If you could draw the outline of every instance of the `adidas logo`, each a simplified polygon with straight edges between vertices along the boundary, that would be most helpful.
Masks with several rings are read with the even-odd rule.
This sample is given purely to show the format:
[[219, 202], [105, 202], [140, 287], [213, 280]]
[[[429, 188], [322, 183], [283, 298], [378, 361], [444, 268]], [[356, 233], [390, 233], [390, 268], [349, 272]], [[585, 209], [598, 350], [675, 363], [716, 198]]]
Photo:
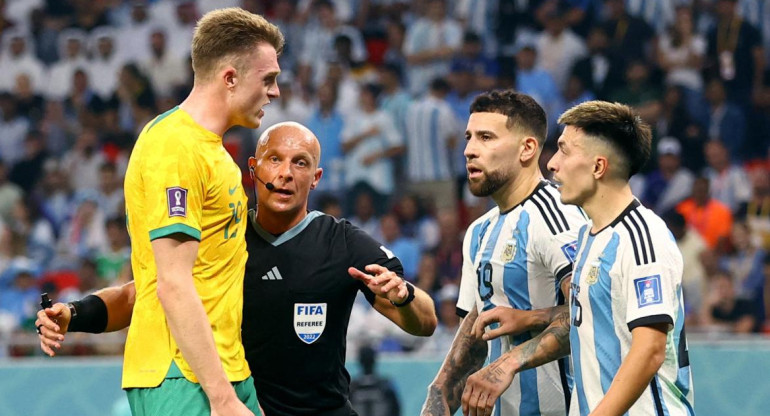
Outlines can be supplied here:
[[271, 270], [261, 277], [262, 280], [283, 280], [283, 279], [276, 265]]

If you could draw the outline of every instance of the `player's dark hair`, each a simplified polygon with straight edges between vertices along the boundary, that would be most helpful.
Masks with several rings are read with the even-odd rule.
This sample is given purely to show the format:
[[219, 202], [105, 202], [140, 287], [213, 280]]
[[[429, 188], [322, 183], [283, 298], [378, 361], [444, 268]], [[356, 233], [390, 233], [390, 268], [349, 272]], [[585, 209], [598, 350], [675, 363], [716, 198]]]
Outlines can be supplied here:
[[484, 93], [477, 96], [470, 107], [470, 113], [485, 112], [491, 112], [501, 114], [507, 117], [506, 127], [510, 130], [517, 129], [531, 135], [537, 139], [538, 143], [541, 147], [545, 141], [547, 134], [547, 124], [545, 111], [533, 98], [528, 95], [509, 90], [497, 90]]
[[651, 129], [628, 105], [603, 101], [588, 101], [571, 108], [564, 113], [558, 120], [559, 124], [576, 127], [585, 133], [606, 143], [616, 150], [623, 160], [620, 163], [621, 171], [627, 179], [639, 172], [648, 160], [651, 153]]

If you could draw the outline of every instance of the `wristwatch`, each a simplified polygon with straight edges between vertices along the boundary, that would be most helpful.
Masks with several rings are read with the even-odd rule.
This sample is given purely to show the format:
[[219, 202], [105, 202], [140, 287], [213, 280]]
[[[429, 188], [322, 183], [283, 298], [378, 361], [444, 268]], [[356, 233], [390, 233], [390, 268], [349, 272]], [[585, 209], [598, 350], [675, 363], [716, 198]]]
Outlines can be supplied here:
[[404, 283], [406, 283], [408, 294], [407, 298], [402, 302], [400, 303], [396, 303], [392, 301], [390, 302], [396, 307], [402, 307], [407, 305], [412, 302], [415, 298], [415, 288], [413, 284], [407, 281]]

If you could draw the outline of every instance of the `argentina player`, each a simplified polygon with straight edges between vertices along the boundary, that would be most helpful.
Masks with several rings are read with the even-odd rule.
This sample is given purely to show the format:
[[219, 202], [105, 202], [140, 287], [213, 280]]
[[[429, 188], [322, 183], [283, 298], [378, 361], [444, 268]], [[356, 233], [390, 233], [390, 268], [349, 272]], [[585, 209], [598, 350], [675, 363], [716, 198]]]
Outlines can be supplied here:
[[[671, 234], [658, 216], [641, 205], [631, 192], [628, 180], [649, 158], [651, 137], [650, 128], [625, 105], [594, 101], [581, 104], [567, 111], [558, 122], [567, 126], [558, 143], [559, 149], [547, 165], [561, 184], [560, 195], [562, 202], [582, 206], [591, 221], [580, 230], [575, 270], [572, 278], [570, 302], [571, 316], [569, 320], [557, 319], [552, 322], [554, 337], [518, 347], [511, 353], [528, 367], [552, 360], [570, 351], [576, 380], [569, 415], [618, 415], [693, 416], [693, 387], [684, 327], [684, 314], [681, 284], [683, 260]], [[497, 316], [502, 326], [515, 318], [509, 314]]]
[[642, 167], [650, 155], [651, 129], [625, 105], [594, 101], [577, 105], [561, 116], [559, 123], [567, 125], [559, 142], [559, 150], [549, 162], [549, 168], [560, 183], [561, 201], [581, 206], [590, 218], [590, 223], [581, 229], [578, 240], [579, 250], [571, 286], [571, 319], [570, 344], [575, 374], [575, 389], [570, 415], [606, 414], [611, 415], [694, 415], [692, 382], [684, 326], [684, 313], [681, 283], [683, 267], [681, 253], [663, 221], [654, 213], [641, 205], [631, 192], [628, 179]]
[[[463, 248], [464, 258], [458, 313], [465, 317], [441, 370], [432, 384], [422, 415], [442, 415], [456, 411], [460, 404], [460, 393], [464, 389], [463, 406], [465, 414], [530, 415], [566, 415], [570, 392], [566, 361], [562, 360], [512, 376], [504, 382], [498, 379], [496, 395], [474, 388], [473, 378], [487, 379], [486, 372], [493, 376], [498, 366], [507, 360], [508, 351], [538, 335], [545, 326], [534, 323], [520, 333], [490, 341], [488, 345], [472, 335], [471, 329], [479, 313], [499, 306], [526, 311], [553, 307], [563, 301], [561, 282], [571, 274], [577, 231], [587, 221], [579, 208], [561, 204], [556, 187], [543, 179], [537, 162], [547, 132], [545, 111], [529, 96], [508, 90], [483, 94], [474, 99], [466, 132], [466, 155], [469, 187], [474, 195], [492, 197], [498, 206], [471, 224], [467, 232]], [[465, 382], [466, 377], [480, 368], [486, 359], [489, 365]], [[566, 315], [566, 306], [557, 309]]]

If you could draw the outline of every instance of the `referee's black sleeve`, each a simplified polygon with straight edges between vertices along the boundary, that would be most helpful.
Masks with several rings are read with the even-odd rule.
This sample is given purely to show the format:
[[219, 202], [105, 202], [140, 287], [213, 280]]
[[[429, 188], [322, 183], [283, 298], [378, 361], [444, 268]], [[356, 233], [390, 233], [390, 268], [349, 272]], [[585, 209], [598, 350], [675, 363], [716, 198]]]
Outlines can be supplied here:
[[[382, 244], [377, 241], [365, 232], [357, 227], [346, 221], [345, 222], [345, 230], [350, 266], [355, 267], [366, 273], [365, 266], [372, 264], [377, 264], [382, 266], [395, 273], [399, 276], [403, 278], [403, 267], [399, 259]], [[359, 287], [366, 297], [370, 304], [373, 304], [376, 295], [368, 289], [364, 283], [359, 281]]]

